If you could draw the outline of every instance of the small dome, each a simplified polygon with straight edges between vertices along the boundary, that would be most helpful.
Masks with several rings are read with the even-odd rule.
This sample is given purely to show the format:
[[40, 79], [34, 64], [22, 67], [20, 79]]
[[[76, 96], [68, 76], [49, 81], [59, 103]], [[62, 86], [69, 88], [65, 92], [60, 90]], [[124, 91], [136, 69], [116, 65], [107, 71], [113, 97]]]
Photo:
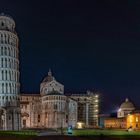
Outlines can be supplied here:
[[132, 102], [129, 101], [127, 97], [125, 101], [125, 102], [122, 103], [120, 107], [120, 109], [129, 109], [127, 110], [131, 109], [135, 109], [135, 108]]

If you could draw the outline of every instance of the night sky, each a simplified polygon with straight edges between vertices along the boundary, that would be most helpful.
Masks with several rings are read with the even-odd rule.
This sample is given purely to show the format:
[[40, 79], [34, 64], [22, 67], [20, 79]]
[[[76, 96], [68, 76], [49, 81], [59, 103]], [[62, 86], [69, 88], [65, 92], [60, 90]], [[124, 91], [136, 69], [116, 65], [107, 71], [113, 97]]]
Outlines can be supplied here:
[[136, 105], [140, 107], [140, 1], [138, 0], [125, 1], [113, 0], [92, 0], [92, 2], [85, 1], [69, 0], [60, 1], [60, 0], [52, 1], [54, 0], [28, 0], [3, 0], [0, 5], [0, 12], [3, 12], [12, 16], [16, 22], [16, 28], [20, 41], [19, 48], [20, 46], [20, 71], [21, 75], [20, 79], [21, 83], [21, 93], [39, 93], [40, 83], [47, 74], [49, 68], [51, 68], [53, 73], [57, 80], [65, 85], [65, 92], [82, 92], [87, 90], [98, 89], [101, 93], [101, 106], [103, 106], [101, 112], [104, 113], [115, 111], [125, 98], [129, 97]]

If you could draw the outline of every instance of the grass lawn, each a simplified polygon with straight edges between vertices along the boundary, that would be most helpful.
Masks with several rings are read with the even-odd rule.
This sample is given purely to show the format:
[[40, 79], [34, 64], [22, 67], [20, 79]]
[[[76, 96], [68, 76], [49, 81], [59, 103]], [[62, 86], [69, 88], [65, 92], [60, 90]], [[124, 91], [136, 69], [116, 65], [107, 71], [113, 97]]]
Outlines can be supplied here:
[[129, 132], [125, 130], [112, 130], [102, 129], [104, 130], [96, 129], [74, 129], [73, 131], [73, 135], [76, 136], [139, 136], [140, 138], [140, 131], [133, 131]]
[[24, 136], [37, 136], [37, 131], [27, 130], [22, 130], [20, 131], [0, 131], [0, 136], [9, 135], [16, 135], [21, 136], [19, 135]]

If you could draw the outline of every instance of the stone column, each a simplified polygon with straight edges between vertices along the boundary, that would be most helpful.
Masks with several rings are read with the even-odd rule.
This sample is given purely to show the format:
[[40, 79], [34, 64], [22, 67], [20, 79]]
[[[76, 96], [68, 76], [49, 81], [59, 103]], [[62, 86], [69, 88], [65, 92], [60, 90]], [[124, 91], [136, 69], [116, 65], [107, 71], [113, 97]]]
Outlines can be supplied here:
[[50, 116], [48, 112], [48, 116], [46, 117], [48, 117], [47, 122], [47, 129], [49, 126], [49, 118]]
[[21, 123], [20, 118], [21, 118], [19, 110], [17, 113], [17, 117], [18, 123], [17, 122], [18, 128], [19, 131], [21, 128]]
[[89, 124], [89, 117], [88, 119], [89, 115], [89, 105], [90, 104], [86, 103], [86, 126], [90, 125]]
[[3, 130], [7, 130], [7, 112], [5, 110], [4, 115], [4, 119], [2, 118], [4, 122], [2, 123], [4, 123], [3, 126], [4, 126]]

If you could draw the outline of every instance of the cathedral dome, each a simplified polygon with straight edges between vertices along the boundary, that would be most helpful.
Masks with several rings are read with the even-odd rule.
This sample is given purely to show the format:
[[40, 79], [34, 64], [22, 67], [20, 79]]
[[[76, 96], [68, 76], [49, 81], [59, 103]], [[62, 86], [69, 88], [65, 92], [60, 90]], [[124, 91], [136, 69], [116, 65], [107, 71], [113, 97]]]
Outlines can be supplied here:
[[120, 109], [129, 109], [127, 110], [131, 109], [135, 109], [135, 108], [132, 102], [131, 103], [127, 97], [124, 103], [123, 101], [122, 105], [121, 103]]
[[52, 76], [48, 76], [44, 78], [42, 82], [50, 82], [54, 79], [53, 78]]
[[52, 75], [51, 69], [50, 71], [49, 69], [48, 75], [44, 78], [42, 82], [51, 82], [54, 78]]

